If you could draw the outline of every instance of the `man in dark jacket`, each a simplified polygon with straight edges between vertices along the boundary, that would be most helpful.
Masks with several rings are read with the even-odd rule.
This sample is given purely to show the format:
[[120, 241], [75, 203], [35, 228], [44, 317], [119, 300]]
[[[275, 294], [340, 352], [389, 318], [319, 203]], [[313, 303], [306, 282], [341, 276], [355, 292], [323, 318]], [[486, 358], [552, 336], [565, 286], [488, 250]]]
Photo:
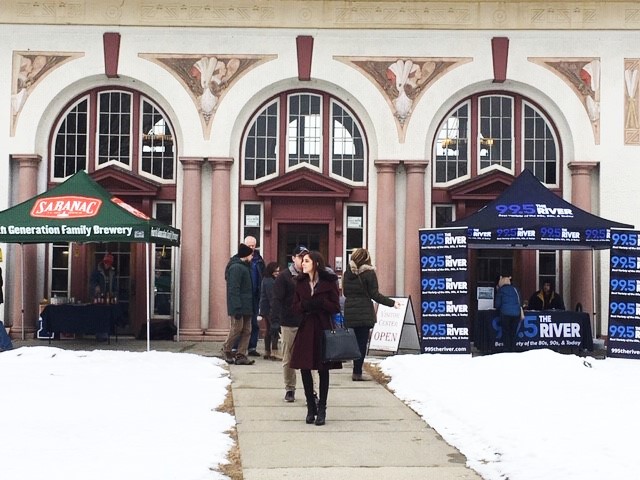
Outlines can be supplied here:
[[536, 292], [530, 297], [527, 308], [531, 310], [565, 310], [565, 306], [562, 298], [559, 293], [554, 291], [552, 283], [549, 281], [544, 281], [542, 289]]
[[297, 245], [292, 253], [292, 264], [278, 275], [273, 285], [273, 303], [271, 307], [272, 321], [280, 324], [281, 329], [283, 373], [285, 386], [285, 402], [295, 402], [296, 376], [296, 371], [289, 367], [294, 340], [301, 320], [299, 316], [292, 312], [292, 307], [295, 288], [294, 278], [302, 271], [302, 260], [308, 249], [302, 245]]
[[252, 236], [247, 236], [244, 240], [244, 244], [253, 249], [253, 253], [250, 262], [251, 269], [252, 289], [253, 303], [254, 313], [251, 322], [251, 331], [248, 349], [248, 356], [261, 356], [257, 351], [257, 347], [259, 339], [260, 329], [257, 317], [259, 309], [259, 303], [260, 299], [262, 278], [265, 266], [264, 259], [256, 248], [257, 244], [256, 238]]
[[[231, 257], [225, 269], [225, 277], [227, 289], [227, 308], [230, 319], [230, 330], [227, 338], [223, 345], [223, 353], [226, 361], [238, 365], [250, 365], [255, 362], [247, 357], [247, 352], [251, 329], [251, 319], [253, 315], [253, 306], [251, 272], [250, 263], [253, 251], [249, 246], [241, 243], [235, 256]], [[239, 338], [238, 351], [234, 356], [232, 352], [232, 347]]]

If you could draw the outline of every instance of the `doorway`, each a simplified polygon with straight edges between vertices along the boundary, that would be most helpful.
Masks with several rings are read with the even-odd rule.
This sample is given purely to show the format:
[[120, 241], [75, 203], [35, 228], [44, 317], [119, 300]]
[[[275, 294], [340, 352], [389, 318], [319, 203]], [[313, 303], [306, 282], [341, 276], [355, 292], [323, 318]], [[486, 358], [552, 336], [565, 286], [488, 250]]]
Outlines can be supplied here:
[[136, 298], [135, 283], [133, 280], [132, 270], [135, 260], [135, 248], [132, 248], [132, 243], [111, 242], [103, 243], [91, 244], [90, 248], [89, 261], [88, 267], [93, 271], [102, 260], [106, 253], [111, 253], [114, 258], [114, 267], [116, 274], [116, 286], [118, 303], [126, 320], [126, 326], [120, 329], [119, 334], [132, 334], [135, 330], [136, 325], [132, 324], [133, 317], [130, 307], [132, 305], [136, 305]]
[[303, 245], [311, 251], [315, 250], [320, 252], [327, 262], [329, 250], [328, 246], [329, 240], [329, 226], [326, 224], [302, 224], [284, 223], [278, 225], [278, 241], [277, 260], [280, 265], [289, 265], [291, 261], [291, 254], [294, 248], [298, 245]]

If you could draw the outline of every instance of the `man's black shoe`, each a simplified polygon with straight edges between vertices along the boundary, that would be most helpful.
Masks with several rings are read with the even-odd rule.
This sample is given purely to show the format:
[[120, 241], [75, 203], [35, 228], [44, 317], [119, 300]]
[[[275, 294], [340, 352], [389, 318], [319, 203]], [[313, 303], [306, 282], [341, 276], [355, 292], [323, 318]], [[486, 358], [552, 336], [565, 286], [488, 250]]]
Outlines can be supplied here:
[[284, 399], [285, 402], [291, 403], [295, 401], [295, 395], [294, 391], [286, 391]]
[[260, 354], [255, 350], [249, 350], [247, 355], [250, 356], [256, 357], [260, 357]]

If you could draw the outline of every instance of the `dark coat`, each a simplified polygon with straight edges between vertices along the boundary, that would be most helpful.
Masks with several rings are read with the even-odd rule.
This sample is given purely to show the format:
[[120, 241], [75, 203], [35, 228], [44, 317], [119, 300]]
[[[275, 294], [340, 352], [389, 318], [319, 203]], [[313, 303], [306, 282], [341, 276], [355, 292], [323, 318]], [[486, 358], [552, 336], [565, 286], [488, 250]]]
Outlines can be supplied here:
[[262, 280], [260, 300], [259, 307], [259, 315], [266, 317], [271, 317], [271, 306], [273, 302], [273, 288], [275, 280], [274, 276], [269, 276]]
[[528, 305], [528, 309], [533, 310], [549, 310], [554, 309], [561, 310], [565, 310], [565, 306], [562, 298], [559, 294], [555, 292], [551, 292], [549, 296], [545, 298], [543, 289], [539, 291], [534, 293], [529, 300]]
[[252, 291], [251, 268], [250, 264], [235, 256], [231, 257], [225, 269], [225, 277], [227, 289], [227, 308], [229, 316], [242, 315], [253, 315], [253, 296]]
[[255, 250], [250, 263], [251, 268], [252, 292], [254, 299], [257, 303], [259, 302], [261, 293], [261, 286], [263, 277], [263, 273], [265, 268], [265, 263], [262, 257], [259, 252]]
[[368, 265], [362, 265], [355, 273], [350, 270], [345, 271], [343, 278], [343, 293], [345, 297], [344, 316], [345, 324], [348, 328], [359, 327], [373, 327], [376, 321], [376, 316], [372, 300], [380, 304], [391, 307], [395, 304], [394, 300], [379, 293], [378, 288], [378, 281], [374, 268]]
[[97, 267], [92, 273], [90, 279], [90, 295], [95, 295], [96, 287], [99, 287], [101, 294], [106, 294], [110, 293], [116, 295], [118, 292], [116, 282], [117, 284], [117, 276], [114, 267], [106, 268], [104, 263], [100, 262]]
[[503, 315], [513, 317], [520, 317], [521, 307], [519, 294], [516, 288], [511, 284], [507, 284], [500, 287], [497, 292], [495, 300], [495, 308]]
[[294, 279], [299, 275], [292, 264], [289, 268], [283, 271], [276, 277], [273, 288], [273, 301], [271, 305], [271, 319], [273, 323], [278, 323], [282, 326], [289, 327], [298, 327], [301, 320], [301, 316], [293, 312], [292, 309], [295, 287]]
[[321, 370], [342, 368], [342, 362], [333, 362], [323, 363], [322, 356], [323, 330], [331, 329], [331, 315], [340, 312], [339, 294], [337, 284], [337, 276], [325, 271], [319, 271], [319, 279], [312, 296], [308, 275], [302, 274], [297, 277], [295, 282], [296, 286], [292, 308], [294, 313], [301, 315], [301, 322], [294, 341], [293, 349], [290, 363], [290, 367], [296, 369], [304, 369]]

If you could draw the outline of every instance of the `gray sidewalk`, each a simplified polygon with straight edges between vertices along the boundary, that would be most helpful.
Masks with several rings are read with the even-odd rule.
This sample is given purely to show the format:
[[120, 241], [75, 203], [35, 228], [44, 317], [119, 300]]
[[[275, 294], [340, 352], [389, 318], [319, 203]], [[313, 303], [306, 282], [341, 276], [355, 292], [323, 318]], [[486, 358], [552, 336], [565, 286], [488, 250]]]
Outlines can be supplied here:
[[[356, 382], [351, 381], [351, 362], [345, 363], [343, 369], [331, 371], [326, 425], [318, 426], [305, 424], [306, 409], [300, 374], [295, 403], [285, 403], [281, 362], [258, 358], [252, 366], [229, 366], [244, 480], [354, 480], [415, 480], [433, 479], [444, 480], [481, 480], [480, 476], [465, 466], [466, 458], [447, 443], [414, 412], [376, 381]], [[76, 350], [101, 350], [146, 351], [146, 342], [122, 338], [118, 342], [98, 343], [89, 339], [51, 342], [52, 347]], [[205, 356], [219, 356], [221, 343], [215, 342], [191, 342], [151, 341], [151, 350], [198, 354]], [[17, 341], [13, 346], [47, 346], [49, 342], [41, 340]]]
[[383, 386], [374, 381], [352, 382], [350, 362], [341, 370], [331, 372], [326, 425], [321, 426], [305, 424], [306, 408], [300, 375], [295, 403], [285, 403], [281, 363], [259, 358], [253, 366], [230, 366], [238, 437], [245, 480], [316, 479], [320, 480], [385, 479], [422, 480], [426, 478], [447, 480], [482, 479], [476, 473], [465, 467], [466, 458], [449, 445], [414, 412], [399, 400]]

